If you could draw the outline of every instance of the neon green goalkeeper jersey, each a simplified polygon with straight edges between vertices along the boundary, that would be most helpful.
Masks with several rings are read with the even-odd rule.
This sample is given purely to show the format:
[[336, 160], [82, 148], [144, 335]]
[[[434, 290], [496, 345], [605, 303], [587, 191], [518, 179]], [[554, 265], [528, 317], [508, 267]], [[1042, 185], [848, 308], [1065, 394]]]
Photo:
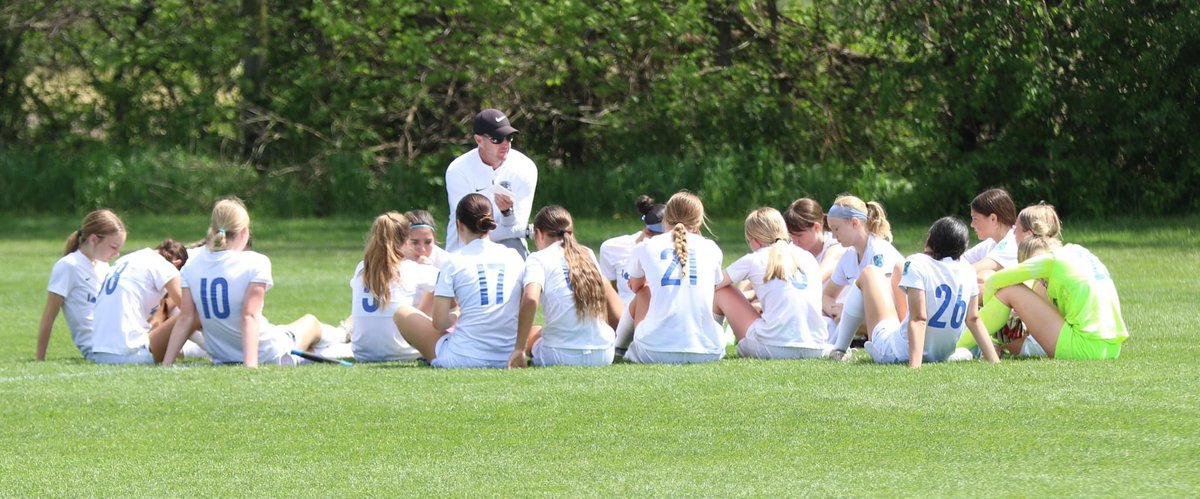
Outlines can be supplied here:
[[1122, 342], [1130, 336], [1122, 317], [1117, 292], [1108, 270], [1100, 260], [1084, 247], [1072, 243], [1061, 248], [1047, 252], [1023, 262], [1015, 267], [997, 272], [985, 284], [982, 298], [985, 302], [993, 299], [997, 289], [1035, 279], [1045, 279], [1047, 287], [1047, 295], [1056, 306], [1067, 324], [1081, 334], [1096, 339]]

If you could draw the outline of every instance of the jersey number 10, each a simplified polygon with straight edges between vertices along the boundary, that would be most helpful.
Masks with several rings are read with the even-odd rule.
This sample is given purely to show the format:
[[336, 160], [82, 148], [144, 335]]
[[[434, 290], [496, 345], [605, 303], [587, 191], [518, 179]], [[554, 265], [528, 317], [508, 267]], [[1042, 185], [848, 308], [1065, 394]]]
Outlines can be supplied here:
[[206, 319], [210, 319], [214, 316], [220, 319], [224, 319], [229, 317], [231, 311], [229, 302], [228, 283], [226, 279], [222, 277], [218, 277], [209, 282], [208, 278], [201, 278], [200, 295], [203, 315]]

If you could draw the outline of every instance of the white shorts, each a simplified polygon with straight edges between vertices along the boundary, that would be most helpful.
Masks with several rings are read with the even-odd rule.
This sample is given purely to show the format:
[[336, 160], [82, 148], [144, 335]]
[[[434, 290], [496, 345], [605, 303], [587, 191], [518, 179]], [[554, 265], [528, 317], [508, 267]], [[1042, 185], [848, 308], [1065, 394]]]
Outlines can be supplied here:
[[668, 364], [680, 364], [714, 362], [719, 360], [724, 356], [724, 352], [717, 354], [701, 353], [679, 352], [659, 352], [642, 349], [636, 340], [630, 344], [624, 358], [630, 362], [637, 363]]
[[102, 352], [91, 352], [91, 359], [98, 364], [138, 364], [153, 365], [155, 362], [152, 354], [145, 345], [131, 353], [123, 354], [118, 354]]
[[612, 364], [616, 348], [610, 346], [606, 349], [575, 349], [548, 347], [540, 337], [534, 344], [532, 350], [533, 357], [532, 361], [534, 366], [552, 366], [557, 365], [580, 366], [606, 366]]
[[896, 363], [907, 362], [909, 359], [907, 343], [907, 338], [901, 334], [901, 326], [898, 320], [892, 319], [883, 321], [876, 325], [871, 334], [870, 340], [865, 343], [864, 348], [876, 363]]
[[455, 353], [453, 338], [455, 333], [451, 333], [443, 336], [438, 340], [435, 346], [435, 357], [430, 363], [431, 366], [437, 368], [489, 368], [506, 369], [508, 364], [506, 360], [494, 361], [472, 358]]
[[763, 359], [797, 359], [820, 358], [826, 356], [832, 349], [833, 345], [827, 345], [821, 348], [813, 348], [769, 345], [764, 343], [758, 338], [757, 327], [761, 318], [753, 323], [742, 340], [737, 343], [737, 352], [739, 357]]

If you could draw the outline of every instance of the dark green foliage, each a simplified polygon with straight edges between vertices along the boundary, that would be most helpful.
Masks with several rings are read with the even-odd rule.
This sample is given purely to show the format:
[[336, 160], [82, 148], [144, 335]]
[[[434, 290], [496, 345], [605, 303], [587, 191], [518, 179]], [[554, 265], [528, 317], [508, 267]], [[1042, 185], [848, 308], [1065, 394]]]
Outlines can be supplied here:
[[700, 192], [712, 210], [735, 215], [762, 204], [778, 206], [807, 193], [826, 203], [843, 191], [881, 200], [895, 212], [930, 216], [962, 212], [967, 201], [983, 188], [1006, 186], [1020, 205], [1046, 199], [1068, 214], [1175, 213], [1199, 210], [1200, 166], [1196, 144], [1200, 137], [1200, 8], [1193, 2], [886, 2], [878, 0], [790, 1], [610, 2], [324, 1], [127, 2], [70, 0], [50, 3], [18, 2], [1, 8], [0, 55], [0, 207], [10, 210], [75, 210], [107, 203], [138, 210], [190, 210], [185, 204], [214, 192], [237, 192], [282, 215], [365, 213], [416, 207], [443, 209], [442, 174], [448, 161], [469, 148], [469, 118], [483, 106], [505, 109], [522, 132], [518, 146], [542, 167], [539, 202], [562, 202], [589, 214], [626, 212], [631, 197], [648, 190], [665, 196], [683, 187]]

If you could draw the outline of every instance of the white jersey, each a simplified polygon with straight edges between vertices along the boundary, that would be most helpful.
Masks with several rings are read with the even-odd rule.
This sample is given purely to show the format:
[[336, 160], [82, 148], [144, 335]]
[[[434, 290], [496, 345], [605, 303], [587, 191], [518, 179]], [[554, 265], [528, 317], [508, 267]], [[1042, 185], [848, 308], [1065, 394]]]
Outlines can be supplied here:
[[526, 248], [524, 225], [528, 223], [532, 210], [538, 174], [535, 163], [524, 154], [514, 149], [510, 149], [504, 162], [496, 169], [482, 162], [478, 147], [456, 158], [447, 169], [445, 178], [449, 208], [449, 222], [445, 241], [446, 251], [455, 252], [462, 247], [456, 227], [456, 208], [459, 201], [469, 193], [479, 193], [487, 197], [492, 202], [494, 220], [501, 221], [502, 215], [489, 188], [495, 185], [500, 185], [513, 193], [513, 214], [511, 218], [518, 226], [502, 225], [488, 234], [492, 241], [506, 241], [507, 246]]
[[97, 301], [94, 318], [93, 352], [126, 355], [134, 353], [147, 346], [151, 327], [149, 320], [157, 310], [166, 292], [167, 283], [180, 276], [179, 270], [156, 251], [148, 247], [121, 257], [112, 266], [102, 285]]
[[515, 347], [520, 297], [523, 287], [524, 261], [515, 250], [486, 239], [476, 239], [453, 254], [449, 262], [442, 266], [434, 291], [435, 296], [455, 298], [460, 308], [460, 315], [454, 329], [455, 352], [465, 357], [488, 361], [506, 361]]
[[1009, 231], [999, 242], [989, 239], [985, 239], [968, 250], [962, 255], [961, 259], [969, 264], [977, 263], [985, 258], [989, 258], [996, 262], [1003, 269], [1011, 268], [1017, 265], [1017, 252], [1018, 246], [1015, 240], [1015, 228]]
[[351, 311], [354, 326], [351, 337], [351, 349], [356, 360], [367, 362], [415, 360], [421, 354], [402, 338], [393, 318], [398, 307], [402, 305], [417, 306], [422, 295], [433, 290], [437, 275], [437, 268], [404, 259], [400, 264], [399, 281], [390, 282], [390, 297], [387, 303], [381, 305], [365, 285], [363, 277], [364, 262], [359, 261], [350, 283], [352, 296]]
[[[251, 251], [227, 251], [203, 252], [188, 260], [181, 272], [182, 278], [181, 287], [190, 290], [192, 300], [204, 332], [205, 348], [215, 363], [238, 363], [244, 361], [242, 341], [242, 315], [246, 292], [252, 283], [264, 283], [269, 291], [273, 284], [271, 260], [264, 255]], [[294, 339], [285, 334], [283, 330], [275, 328], [264, 317], [259, 323], [259, 363], [272, 362], [289, 353], [295, 344]]]
[[[902, 290], [915, 289], [924, 290], [927, 321], [924, 344], [923, 361], [936, 362], [944, 361], [955, 351], [957, 342], [964, 331], [968, 305], [971, 298], [979, 294], [975, 272], [966, 262], [949, 258], [935, 260], [926, 254], [913, 254], [905, 261], [899, 285]], [[908, 328], [911, 317], [906, 317], [899, 332], [897, 353], [900, 361], [908, 361]]]
[[626, 269], [627, 263], [638, 238], [642, 235], [641, 230], [637, 233], [610, 238], [601, 244], [599, 258], [599, 268], [602, 276], [611, 281], [615, 281], [617, 291], [625, 305], [629, 304], [636, 294], [630, 289], [628, 282], [629, 276]]
[[106, 262], [98, 261], [94, 263], [79, 249], [60, 258], [53, 267], [49, 280], [47, 290], [64, 298], [62, 310], [72, 337], [73, 342], [84, 356], [88, 357], [92, 351], [93, 321], [93, 312], [102, 283], [103, 276], [107, 274], [109, 266]]
[[631, 278], [644, 277], [652, 296], [644, 320], [636, 326], [633, 340], [642, 349], [654, 352], [724, 354], [723, 328], [713, 319], [713, 302], [716, 286], [723, 277], [723, 255], [719, 247], [712, 241], [692, 232], [687, 235], [688, 256], [687, 260], [688, 276], [684, 277], [674, 249], [673, 232], [668, 232], [645, 240], [634, 248], [627, 269]]
[[890, 276], [894, 268], [903, 258], [890, 242], [869, 234], [866, 247], [861, 260], [855, 247], [848, 247], [840, 260], [831, 277], [832, 282], [840, 286], [848, 286], [854, 283], [863, 268], [869, 265], [874, 266], [882, 270], [885, 274]]
[[753, 253], [745, 255], [729, 266], [726, 271], [732, 281], [749, 280], [762, 306], [762, 322], [757, 330], [759, 340], [766, 345], [820, 349], [825, 346], [828, 335], [827, 327], [821, 313], [822, 288], [820, 266], [811, 253], [788, 243], [780, 247], [792, 253], [798, 265], [790, 280], [776, 279], [763, 283], [771, 246], [766, 246]]
[[[605, 321], [605, 317], [592, 317], [582, 321], [578, 318], [574, 298], [574, 292], [568, 277], [568, 268], [561, 242], [557, 242], [540, 251], [530, 254], [526, 262], [524, 284], [538, 284], [543, 288], [542, 301], [544, 324], [541, 334], [541, 340], [546, 346], [562, 349], [591, 350], [612, 348], [615, 342], [615, 332]], [[584, 247], [592, 264], [596, 264], [595, 254], [589, 249]]]

